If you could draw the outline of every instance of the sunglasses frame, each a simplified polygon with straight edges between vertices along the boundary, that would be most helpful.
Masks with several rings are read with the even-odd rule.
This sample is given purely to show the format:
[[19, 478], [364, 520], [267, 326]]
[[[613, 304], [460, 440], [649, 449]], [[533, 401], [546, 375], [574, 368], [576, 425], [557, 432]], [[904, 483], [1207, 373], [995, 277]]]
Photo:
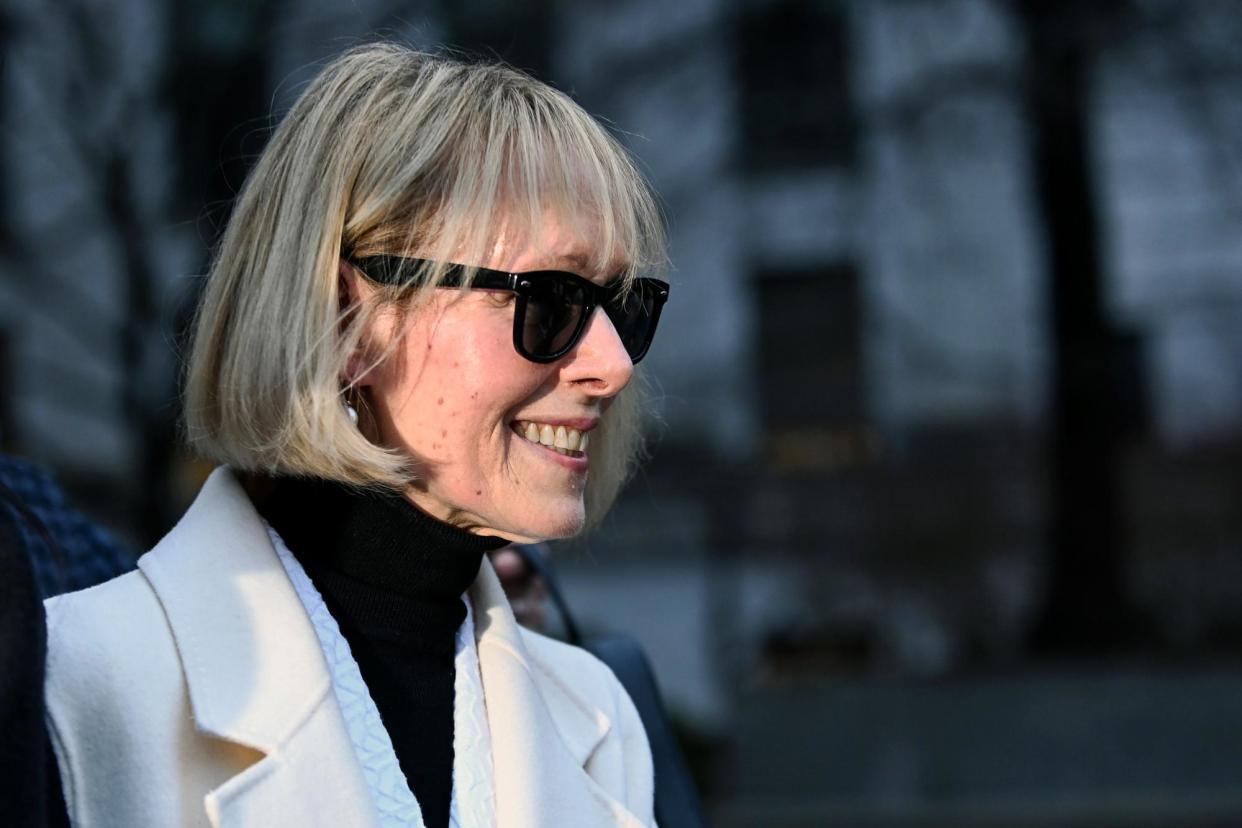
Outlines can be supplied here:
[[[523, 272], [509, 272], [477, 267], [470, 288], [512, 291], [516, 297], [514, 310], [513, 345], [518, 354], [531, 362], [546, 364], [560, 359], [577, 345], [597, 307], [602, 307], [616, 329], [617, 324], [608, 313], [609, 302], [625, 289], [619, 281], [605, 287], [571, 272], [555, 270], [542, 270]], [[552, 279], [581, 288], [586, 298], [585, 308], [565, 346], [550, 355], [535, 355], [526, 349], [522, 340], [529, 301], [538, 281]], [[389, 255], [378, 255], [356, 258], [347, 256], [346, 260], [374, 282], [391, 285], [399, 285], [408, 282], [410, 274], [424, 272], [434, 267], [435, 263], [429, 260]], [[653, 302], [649, 332], [638, 354], [631, 354], [632, 364], [637, 364], [646, 354], [654, 337], [662, 309], [669, 296], [669, 283], [650, 277], [639, 277], [632, 282], [629, 291], [652, 290]], [[467, 265], [449, 264], [444, 276], [436, 287], [459, 288], [464, 285]]]

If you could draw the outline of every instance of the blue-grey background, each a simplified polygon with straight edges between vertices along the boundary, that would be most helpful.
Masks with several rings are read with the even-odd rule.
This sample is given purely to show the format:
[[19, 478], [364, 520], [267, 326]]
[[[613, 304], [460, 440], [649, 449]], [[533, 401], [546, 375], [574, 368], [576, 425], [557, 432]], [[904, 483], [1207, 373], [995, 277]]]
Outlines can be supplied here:
[[141, 550], [169, 527], [207, 471], [177, 446], [177, 359], [198, 285], [233, 195], [276, 120], [325, 58], [375, 34], [503, 57], [562, 88], [616, 129], [660, 190], [670, 223], [675, 289], [645, 372], [655, 391], [652, 457], [600, 532], [556, 550], [574, 605], [591, 627], [630, 629], [648, 648], [718, 826], [1227, 825], [1242, 821], [1242, 79], [1242, 6], [1229, 0], [587, 0], [555, 2], [372, 0], [6, 0], [0, 25], [0, 447], [52, 467], [83, 507]]

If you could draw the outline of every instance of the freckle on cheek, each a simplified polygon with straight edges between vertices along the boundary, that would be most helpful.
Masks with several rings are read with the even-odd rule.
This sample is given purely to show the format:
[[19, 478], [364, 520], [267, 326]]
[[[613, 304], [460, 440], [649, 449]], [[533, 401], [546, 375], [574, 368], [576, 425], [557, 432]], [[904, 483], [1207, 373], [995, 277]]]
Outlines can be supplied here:
[[476, 496], [481, 496], [482, 494], [482, 490], [476, 490]]
[[478, 392], [473, 392], [470, 399], [474, 400], [478, 398]]
[[441, 397], [437, 399], [437, 405], [443, 405], [444, 403], [444, 399], [445, 398]]
[[442, 430], [441, 434], [442, 438], [446, 438], [447, 436], [447, 430]]

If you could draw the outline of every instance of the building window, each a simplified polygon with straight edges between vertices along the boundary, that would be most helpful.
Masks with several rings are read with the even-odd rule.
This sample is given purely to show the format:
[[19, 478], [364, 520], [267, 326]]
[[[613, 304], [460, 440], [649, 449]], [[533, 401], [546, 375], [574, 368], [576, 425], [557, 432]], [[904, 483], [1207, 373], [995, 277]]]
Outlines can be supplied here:
[[746, 0], [736, 19], [737, 82], [742, 126], [741, 165], [752, 173], [813, 167], [852, 166], [856, 160], [857, 126], [849, 78], [849, 32], [844, 10], [833, 0]]
[[852, 264], [840, 263], [817, 268], [762, 271], [755, 281], [759, 314], [758, 386], [760, 393], [767, 460], [779, 469], [809, 468], [822, 469], [856, 464], [872, 456], [873, 443], [866, 410], [859, 275]]

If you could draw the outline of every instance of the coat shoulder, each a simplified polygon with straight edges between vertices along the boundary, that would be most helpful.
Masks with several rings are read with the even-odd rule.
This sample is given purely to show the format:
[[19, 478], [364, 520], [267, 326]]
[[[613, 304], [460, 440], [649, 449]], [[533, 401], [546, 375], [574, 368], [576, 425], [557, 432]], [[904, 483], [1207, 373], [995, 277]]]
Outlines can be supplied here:
[[45, 600], [48, 631], [48, 663], [49, 681], [73, 675], [101, 671], [120, 674], [145, 664], [144, 675], [152, 669], [152, 660], [164, 655], [170, 656], [176, 664], [172, 635], [162, 608], [150, 584], [140, 571], [134, 570], [88, 589], [56, 596]]
[[133, 571], [88, 589], [51, 598], [45, 602], [48, 628], [47, 661], [45, 691], [49, 724], [58, 748], [97, 746], [100, 740], [122, 738], [125, 730], [140, 734], [161, 702], [171, 702], [180, 709], [186, 693], [177, 649], [163, 609], [150, 584], [141, 572]]
[[45, 696], [48, 728], [57, 757], [68, 811], [73, 822], [87, 821], [100, 810], [101, 803], [124, 824], [151, 825], [150, 798], [143, 795], [144, 786], [169, 774], [165, 767], [176, 767], [174, 754], [161, 748], [176, 741], [147, 738], [154, 733], [175, 733], [192, 738], [181, 722], [190, 721], [183, 677], [172, 634], [155, 593], [142, 572], [133, 571], [88, 589], [51, 598], [45, 602], [48, 624], [48, 642]]
[[533, 662], [533, 666], [571, 695], [579, 696], [607, 711], [616, 711], [619, 698], [625, 692], [612, 670], [596, 656], [580, 647], [569, 644], [522, 627], [522, 640]]

